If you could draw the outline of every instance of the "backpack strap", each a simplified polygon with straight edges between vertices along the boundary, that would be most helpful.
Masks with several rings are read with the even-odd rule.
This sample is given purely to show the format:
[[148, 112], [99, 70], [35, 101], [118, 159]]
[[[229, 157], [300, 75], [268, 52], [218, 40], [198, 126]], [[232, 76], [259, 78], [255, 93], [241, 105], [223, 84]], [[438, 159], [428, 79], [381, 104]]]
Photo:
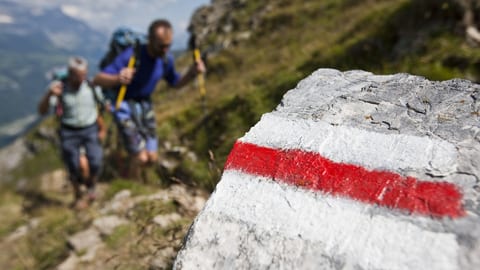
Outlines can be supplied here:
[[[64, 112], [64, 106], [65, 108], [64, 101], [64, 97], [63, 92], [62, 90], [62, 94], [58, 96], [57, 97], [57, 102], [54, 109], [56, 111], [54, 112], [58, 119], [62, 119]], [[62, 83], [64, 89], [67, 81], [66, 77], [59, 80], [58, 81]]]
[[105, 110], [105, 105], [101, 98], [98, 95], [97, 91], [95, 91], [95, 86], [92, 81], [88, 80], [87, 81], [88, 87], [90, 88], [92, 92], [96, 103], [99, 108], [100, 113], [103, 113]]
[[140, 65], [141, 48], [141, 44], [139, 39], [136, 39], [134, 44], [133, 47], [135, 57], [136, 61], [134, 67], [137, 70]]

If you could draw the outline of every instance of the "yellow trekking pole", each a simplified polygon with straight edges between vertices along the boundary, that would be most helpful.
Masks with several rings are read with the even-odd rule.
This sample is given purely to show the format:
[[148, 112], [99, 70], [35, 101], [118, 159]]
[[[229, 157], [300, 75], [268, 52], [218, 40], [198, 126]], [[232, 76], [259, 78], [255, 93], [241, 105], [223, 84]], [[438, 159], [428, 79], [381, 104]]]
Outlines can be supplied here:
[[[205, 118], [207, 114], [206, 107], [206, 94], [205, 81], [204, 74], [198, 72], [197, 77], [197, 81], [201, 98], [202, 105], [204, 116]], [[201, 57], [200, 50], [198, 49], [196, 37], [194, 34], [190, 37], [189, 44], [189, 48], [193, 51], [193, 55], [195, 64], [200, 61], [201, 61]]]
[[[115, 108], [117, 110], [119, 109], [120, 105], [124, 98], [127, 90], [127, 85], [123, 84], [120, 89], [117, 98]], [[128, 64], [127, 68], [132, 68], [135, 66], [136, 58], [134, 53], [130, 58]]]
[[[200, 94], [203, 100], [204, 96], [205, 98], [206, 92], [205, 83], [204, 78], [202, 73], [198, 73], [197, 77], [199, 88]], [[200, 51], [198, 48], [195, 48], [194, 51], [194, 55], [195, 63], [196, 63], [201, 60]]]

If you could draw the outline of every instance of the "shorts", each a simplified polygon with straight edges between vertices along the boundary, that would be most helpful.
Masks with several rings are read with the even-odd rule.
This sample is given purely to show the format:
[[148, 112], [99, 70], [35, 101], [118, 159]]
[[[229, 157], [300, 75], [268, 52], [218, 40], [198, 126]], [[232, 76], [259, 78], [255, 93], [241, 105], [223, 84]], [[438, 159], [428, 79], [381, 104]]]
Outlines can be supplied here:
[[115, 121], [122, 138], [127, 151], [132, 154], [136, 154], [143, 150], [147, 150], [149, 152], [156, 152], [158, 149], [158, 139], [156, 133], [156, 125], [155, 114], [153, 110], [151, 102], [147, 100], [135, 101], [129, 100], [122, 102], [119, 109], [113, 112]]

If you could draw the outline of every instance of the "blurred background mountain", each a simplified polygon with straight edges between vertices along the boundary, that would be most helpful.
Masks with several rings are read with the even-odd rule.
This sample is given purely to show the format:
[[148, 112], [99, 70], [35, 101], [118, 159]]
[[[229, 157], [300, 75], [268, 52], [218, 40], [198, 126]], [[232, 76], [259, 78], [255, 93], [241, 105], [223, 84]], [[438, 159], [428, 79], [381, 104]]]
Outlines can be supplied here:
[[[30, 116], [36, 113], [36, 106], [40, 97], [44, 93], [47, 80], [46, 75], [47, 71], [56, 66], [64, 65], [68, 56], [73, 55], [82, 55], [96, 63], [105, 50], [108, 39], [107, 35], [93, 29], [83, 22], [66, 15], [58, 8], [39, 11], [30, 10], [12, 2], [0, 2], [0, 88], [1, 100], [0, 126], [22, 118], [21, 123], [31, 123], [35, 119]], [[6, 143], [19, 129], [18, 125], [13, 124], [11, 129], [4, 128], [4, 132], [0, 134], [0, 147]]]
[[128, 26], [137, 31], [145, 32], [150, 21], [159, 17], [168, 17], [174, 25], [175, 31], [173, 50], [178, 51], [184, 50], [187, 45], [188, 33], [186, 29], [192, 10], [208, 0], [154, 1], [91, 1], [27, 0], [23, 1], [5, 0], [0, 0], [0, 93], [2, 101], [0, 108], [0, 148], [10, 142], [35, 123], [36, 105], [45, 88], [47, 81], [45, 74], [54, 67], [64, 66], [69, 55], [80, 55], [86, 57], [90, 62], [90, 74], [93, 75], [97, 70], [97, 64], [108, 48], [110, 36], [114, 29], [121, 26]]

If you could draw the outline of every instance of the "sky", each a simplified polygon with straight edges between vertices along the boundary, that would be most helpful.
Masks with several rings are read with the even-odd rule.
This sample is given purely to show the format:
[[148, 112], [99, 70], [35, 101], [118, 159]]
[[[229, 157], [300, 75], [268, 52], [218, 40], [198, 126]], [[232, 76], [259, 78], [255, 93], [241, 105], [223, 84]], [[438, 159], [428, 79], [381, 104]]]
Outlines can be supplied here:
[[174, 38], [173, 49], [182, 49], [187, 47], [188, 32], [186, 31], [192, 14], [195, 9], [203, 5], [209, 4], [211, 0], [24, 0], [16, 2], [39, 12], [43, 9], [59, 7], [66, 14], [72, 17], [82, 20], [94, 28], [108, 34], [112, 33], [114, 29], [120, 26], [127, 26], [132, 28], [137, 31], [146, 32], [149, 24], [153, 20], [157, 18], [166, 18], [172, 22], [174, 29]]

